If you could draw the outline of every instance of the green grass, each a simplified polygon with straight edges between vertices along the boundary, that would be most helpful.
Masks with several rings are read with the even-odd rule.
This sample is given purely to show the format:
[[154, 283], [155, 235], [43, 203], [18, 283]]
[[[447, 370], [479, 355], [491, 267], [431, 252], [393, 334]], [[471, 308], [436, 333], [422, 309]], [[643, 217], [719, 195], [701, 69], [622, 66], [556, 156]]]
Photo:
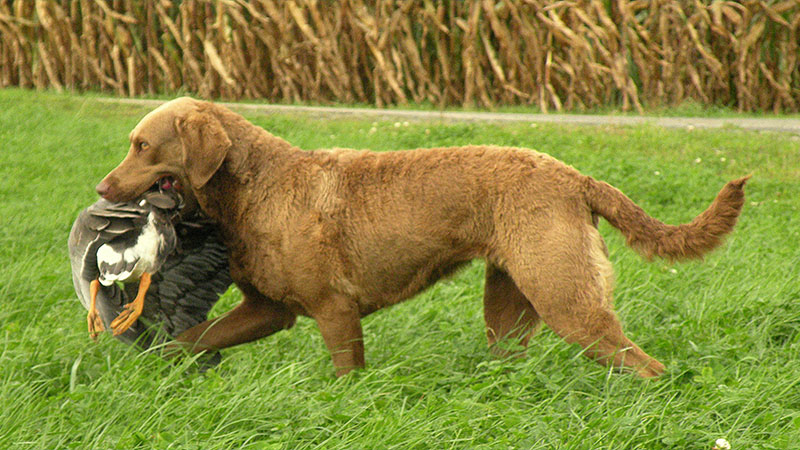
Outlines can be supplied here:
[[[669, 367], [661, 379], [647, 382], [591, 363], [546, 329], [531, 341], [528, 357], [506, 361], [493, 358], [486, 349], [481, 308], [483, 266], [479, 262], [405, 303], [364, 319], [368, 367], [342, 379], [334, 378], [329, 356], [313, 321], [302, 318], [292, 330], [223, 352], [224, 360], [219, 367], [200, 374], [189, 360], [173, 366], [152, 354], [142, 354], [104, 334], [96, 344], [87, 337], [85, 314], [73, 292], [66, 250], [67, 234], [78, 211], [95, 200], [93, 185], [125, 156], [128, 133], [146, 111], [138, 107], [101, 104], [89, 97], [3, 89], [0, 96], [0, 448], [37, 449], [51, 448], [356, 449], [508, 448], [535, 449], [710, 449], [715, 439], [725, 436], [735, 449], [789, 449], [800, 443], [800, 212], [800, 142], [791, 136], [735, 130], [667, 130], [651, 126], [600, 127], [411, 123], [336, 120], [280, 115], [249, 115], [250, 120], [305, 149], [338, 146], [379, 150], [478, 143], [524, 146], [554, 155], [584, 172], [619, 187], [654, 216], [671, 223], [685, 222], [704, 209], [727, 179], [753, 173], [745, 209], [737, 229], [724, 246], [701, 263], [670, 265], [660, 261], [645, 262], [624, 244], [618, 233], [605, 223], [601, 226], [617, 274], [616, 305], [628, 336]], [[234, 305], [241, 296], [232, 288], [213, 311], [214, 316]]]

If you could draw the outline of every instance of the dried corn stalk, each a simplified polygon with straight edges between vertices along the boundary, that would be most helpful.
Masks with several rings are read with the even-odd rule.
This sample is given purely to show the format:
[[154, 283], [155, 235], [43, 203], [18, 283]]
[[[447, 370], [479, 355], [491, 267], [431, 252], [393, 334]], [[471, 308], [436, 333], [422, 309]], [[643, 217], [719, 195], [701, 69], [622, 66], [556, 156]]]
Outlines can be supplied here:
[[697, 0], [440, 0], [345, 0], [338, 2], [311, 0], [145, 0], [0, 0], [0, 85], [42, 89], [100, 90], [126, 96], [160, 93], [191, 92], [211, 98], [257, 98], [277, 102], [359, 102], [382, 106], [410, 102], [449, 105], [535, 105], [542, 110], [576, 110], [612, 106], [641, 111], [643, 105], [673, 104], [691, 99], [706, 103], [732, 106], [744, 111], [765, 110], [792, 112], [800, 110], [800, 0], [701, 1]]

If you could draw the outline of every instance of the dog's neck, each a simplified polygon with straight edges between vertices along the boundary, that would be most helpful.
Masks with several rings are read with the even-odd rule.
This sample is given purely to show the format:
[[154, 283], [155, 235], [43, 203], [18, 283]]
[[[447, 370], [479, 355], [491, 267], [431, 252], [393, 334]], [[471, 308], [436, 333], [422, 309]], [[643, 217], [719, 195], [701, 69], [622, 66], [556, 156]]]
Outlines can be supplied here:
[[[251, 123], [241, 116], [225, 108], [218, 107], [212, 112], [218, 116], [232, 144], [222, 169], [227, 169], [229, 174], [243, 183], [248, 183], [257, 177], [263, 178], [275, 172], [274, 168], [284, 165], [286, 160], [291, 158], [302, 151], [288, 142]], [[269, 182], [269, 180], [260, 179], [259, 182]]]

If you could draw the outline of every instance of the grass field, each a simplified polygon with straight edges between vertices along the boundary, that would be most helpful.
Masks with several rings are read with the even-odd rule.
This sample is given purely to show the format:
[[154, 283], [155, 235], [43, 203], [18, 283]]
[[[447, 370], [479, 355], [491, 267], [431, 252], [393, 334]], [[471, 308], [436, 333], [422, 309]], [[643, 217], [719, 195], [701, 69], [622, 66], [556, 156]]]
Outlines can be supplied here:
[[[337, 380], [315, 323], [304, 318], [290, 331], [226, 351], [221, 366], [200, 374], [189, 361], [174, 366], [151, 354], [141, 354], [104, 334], [95, 344], [87, 336], [84, 311], [73, 293], [66, 250], [67, 232], [80, 209], [95, 201], [94, 184], [124, 157], [128, 133], [146, 111], [132, 106], [101, 105], [89, 97], [0, 90], [0, 433], [0, 448], [353, 449], [711, 449], [716, 438], [727, 438], [735, 449], [788, 449], [800, 446], [800, 204], [800, 141], [790, 136], [739, 131], [667, 130], [649, 126], [601, 128], [519, 124], [504, 125], [370, 122], [286, 116], [247, 116], [256, 123], [306, 149], [337, 146], [379, 150], [478, 143], [524, 146], [545, 152], [620, 188], [652, 215], [671, 223], [687, 222], [706, 207], [727, 179], [753, 173], [741, 222], [725, 246], [700, 263], [670, 265], [660, 261], [644, 262], [606, 222], [601, 225], [617, 275], [616, 306], [629, 337], [669, 367], [668, 372], [655, 382], [617, 374], [587, 360], [545, 328], [532, 340], [527, 358], [500, 361], [486, 349], [481, 306], [483, 267], [480, 261], [407, 302], [364, 319], [368, 368]], [[234, 288], [222, 298], [212, 315], [225, 311], [241, 298]]]

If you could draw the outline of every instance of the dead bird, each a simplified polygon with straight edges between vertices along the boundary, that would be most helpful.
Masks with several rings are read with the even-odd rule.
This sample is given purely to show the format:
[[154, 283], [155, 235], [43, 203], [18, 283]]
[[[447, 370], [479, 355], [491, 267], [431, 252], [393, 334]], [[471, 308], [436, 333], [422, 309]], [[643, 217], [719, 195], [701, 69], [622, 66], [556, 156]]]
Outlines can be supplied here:
[[[137, 342], [143, 349], [152, 345], [158, 334], [172, 337], [206, 319], [207, 313], [232, 282], [229, 274], [227, 250], [222, 243], [214, 224], [195, 213], [182, 214], [183, 200], [172, 179], [166, 177], [139, 198], [130, 202], [116, 203], [101, 199], [81, 212], [73, 225], [68, 242], [75, 290], [83, 306], [88, 310], [87, 322], [90, 335], [94, 340], [100, 331], [111, 329], [116, 337], [127, 343]], [[148, 329], [155, 332], [145, 334]]]

